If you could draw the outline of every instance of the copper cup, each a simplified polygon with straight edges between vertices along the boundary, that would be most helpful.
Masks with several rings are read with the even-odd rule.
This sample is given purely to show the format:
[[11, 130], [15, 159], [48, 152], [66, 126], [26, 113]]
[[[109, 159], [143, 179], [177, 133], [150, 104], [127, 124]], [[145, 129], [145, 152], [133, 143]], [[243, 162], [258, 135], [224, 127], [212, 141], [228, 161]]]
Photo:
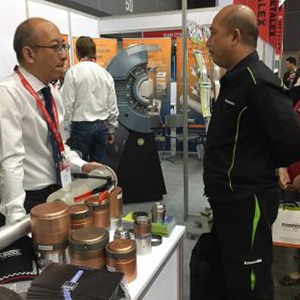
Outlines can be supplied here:
[[92, 214], [91, 207], [87, 205], [83, 204], [78, 204], [70, 206], [70, 210], [69, 210], [71, 218], [71, 229], [73, 230], [77, 230], [81, 228], [91, 227], [93, 222], [92, 218]]
[[96, 196], [91, 197], [85, 201], [85, 205], [86, 204], [90, 206], [92, 210], [93, 226], [96, 227], [105, 228], [109, 228], [110, 224], [109, 209], [109, 200], [108, 198], [100, 199], [98, 198], [102, 195], [101, 194]]
[[137, 252], [139, 255], [143, 255], [151, 253], [152, 249], [151, 242], [152, 235], [151, 232], [151, 223], [148, 217], [149, 216], [145, 216], [141, 215], [143, 216], [137, 216], [135, 221], [134, 224], [134, 230], [135, 238], [136, 242]]
[[103, 268], [106, 264], [106, 259], [105, 248], [109, 241], [109, 235], [108, 231], [102, 228], [91, 227], [89, 228], [82, 228], [78, 230], [72, 232], [69, 236], [69, 244], [70, 262], [72, 265], [83, 266], [93, 268]]
[[110, 211], [109, 209], [110, 215], [110, 217], [113, 218], [122, 216], [123, 201], [122, 198], [122, 188], [118, 186], [117, 185], [112, 191], [109, 196], [110, 206]]
[[136, 250], [136, 245], [135, 241], [128, 239], [116, 239], [108, 244], [106, 247], [107, 262], [106, 264], [108, 271], [118, 271], [123, 272], [128, 283], [133, 281], [137, 276]]
[[122, 188], [118, 186], [112, 190], [112, 191], [109, 196], [110, 206], [110, 211], [109, 209], [110, 215], [110, 229], [113, 230], [117, 229], [122, 227], [122, 215], [123, 205], [122, 192]]
[[69, 206], [61, 201], [57, 201], [49, 203], [45, 203], [38, 205], [31, 209], [30, 215], [31, 219], [31, 227], [33, 242], [35, 246], [37, 251], [53, 251], [58, 250], [65, 249], [67, 245], [69, 230], [70, 232], [71, 223], [69, 211]]

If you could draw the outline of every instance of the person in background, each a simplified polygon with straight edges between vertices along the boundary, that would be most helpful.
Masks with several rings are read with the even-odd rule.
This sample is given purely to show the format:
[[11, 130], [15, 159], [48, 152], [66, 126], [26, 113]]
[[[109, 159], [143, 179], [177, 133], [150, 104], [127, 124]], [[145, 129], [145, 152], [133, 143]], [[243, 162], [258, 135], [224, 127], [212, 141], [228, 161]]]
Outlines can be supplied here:
[[[283, 194], [285, 203], [292, 203], [295, 205], [300, 206], [300, 161], [298, 161], [286, 168], [279, 168], [278, 172], [279, 178], [279, 185], [285, 193]], [[281, 285], [286, 286], [290, 286], [295, 285], [300, 282], [300, 248], [297, 248], [294, 255], [297, 263], [297, 269], [294, 271], [287, 274], [283, 275], [279, 281]], [[294, 109], [298, 115], [299, 120], [300, 118], [300, 97], [298, 97], [298, 101], [294, 107]], [[296, 300], [300, 300], [300, 292], [293, 298]]]
[[[285, 202], [290, 203], [294, 203], [300, 206], [300, 161], [296, 162], [288, 168], [279, 168], [279, 184], [282, 189], [287, 193], [285, 198]], [[300, 249], [296, 249], [295, 254], [295, 258], [297, 261], [297, 270], [288, 274], [283, 275], [279, 282], [284, 286], [289, 286], [294, 285], [300, 282]], [[300, 295], [298, 299], [300, 299]]]
[[215, 17], [210, 28], [212, 33], [207, 41], [207, 46], [214, 62], [228, 71], [220, 80], [221, 87], [220, 93], [213, 109], [212, 117], [208, 130], [204, 156], [204, 175], [205, 193], [211, 205], [214, 223], [207, 248], [209, 251], [207, 259], [210, 263], [204, 288], [198, 299], [213, 300], [227, 299], [234, 300], [274, 300], [274, 295], [271, 271], [273, 251], [271, 227], [277, 216], [279, 203], [279, 188], [277, 183], [276, 168], [288, 165], [300, 158], [300, 127], [297, 116], [283, 90], [281, 81], [259, 58], [257, 51], [258, 26], [254, 12], [247, 6], [238, 4], [224, 7]]
[[76, 42], [76, 53], [79, 63], [70, 68], [67, 72], [64, 81], [62, 96], [66, 110], [65, 121], [68, 127], [67, 130], [70, 131], [70, 147], [81, 152], [84, 160], [93, 161], [101, 162], [105, 156], [107, 143], [113, 143], [115, 131], [118, 125], [117, 119], [119, 114], [117, 104], [113, 78], [107, 71], [96, 63], [96, 45], [92, 38], [85, 36], [80, 36]]
[[285, 72], [283, 78], [283, 82], [288, 89], [292, 89], [300, 76], [300, 69], [297, 68], [297, 61], [295, 57], [288, 57], [286, 60], [286, 66], [287, 72]]
[[13, 74], [0, 81], [0, 183], [1, 203], [0, 208], [1, 216], [0, 225], [12, 222], [28, 213], [33, 206], [45, 202], [49, 194], [50, 194], [71, 181], [70, 170], [87, 173], [102, 166], [98, 163], [92, 162], [88, 163], [80, 158], [64, 144], [62, 136], [62, 124], [64, 111], [62, 101], [58, 91], [50, 87], [49, 82], [62, 77], [69, 47], [62, 38], [59, 28], [48, 20], [40, 18], [30, 18], [21, 23], [17, 28], [14, 36], [13, 45], [19, 65], [14, 68]]

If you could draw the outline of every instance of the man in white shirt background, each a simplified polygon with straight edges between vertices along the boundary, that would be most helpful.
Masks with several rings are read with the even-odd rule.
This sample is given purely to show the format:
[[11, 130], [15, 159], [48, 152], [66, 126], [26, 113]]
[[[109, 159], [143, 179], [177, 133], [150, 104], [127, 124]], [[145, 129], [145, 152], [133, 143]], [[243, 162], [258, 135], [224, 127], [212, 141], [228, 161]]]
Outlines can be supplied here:
[[0, 81], [0, 196], [1, 200], [0, 211], [0, 226], [13, 221], [28, 213], [33, 206], [45, 202], [48, 196], [70, 180], [70, 171], [87, 173], [94, 169], [98, 168], [102, 165], [94, 162], [87, 163], [65, 145], [62, 138], [62, 125], [64, 110], [62, 100], [58, 91], [49, 88], [49, 82], [62, 77], [69, 47], [64, 41], [58, 28], [50, 21], [40, 18], [32, 18], [26, 20], [17, 27], [14, 38], [14, 47], [20, 67], [16, 66], [12, 75]]
[[62, 90], [62, 96], [66, 110], [65, 119], [66, 129], [70, 131], [70, 148], [82, 152], [82, 158], [88, 161], [94, 161], [101, 162], [105, 156], [107, 143], [113, 143], [115, 130], [118, 125], [117, 119], [119, 114], [116, 97], [114, 83], [112, 76], [103, 68], [96, 63], [96, 45], [92, 38], [85, 36], [80, 36], [76, 42], [76, 53], [79, 63], [71, 67], [66, 73]]

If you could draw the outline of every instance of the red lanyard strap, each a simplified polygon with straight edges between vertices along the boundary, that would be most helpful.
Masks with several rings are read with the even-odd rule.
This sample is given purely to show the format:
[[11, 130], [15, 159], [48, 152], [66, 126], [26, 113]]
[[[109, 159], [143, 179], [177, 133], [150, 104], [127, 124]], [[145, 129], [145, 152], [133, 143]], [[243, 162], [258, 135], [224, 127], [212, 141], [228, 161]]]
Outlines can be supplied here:
[[54, 123], [53, 121], [46, 109], [42, 101], [38, 95], [23, 75], [19, 70], [18, 66], [15, 66], [14, 70], [18, 75], [23, 85], [27, 90], [34, 98], [35, 99], [40, 110], [49, 127], [49, 128], [54, 136], [59, 148], [60, 153], [64, 152], [64, 147], [63, 143], [62, 138], [58, 130], [59, 125], [58, 114], [56, 104], [53, 98], [53, 95], [51, 98], [51, 102], [53, 110], [55, 121]]

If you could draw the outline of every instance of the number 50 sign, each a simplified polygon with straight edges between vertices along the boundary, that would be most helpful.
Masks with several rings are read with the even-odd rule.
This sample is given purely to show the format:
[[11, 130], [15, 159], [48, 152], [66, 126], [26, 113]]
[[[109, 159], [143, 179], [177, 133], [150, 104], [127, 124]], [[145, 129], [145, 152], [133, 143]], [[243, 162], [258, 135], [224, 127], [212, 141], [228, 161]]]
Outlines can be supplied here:
[[133, 0], [125, 0], [125, 7], [126, 11], [128, 11], [132, 13], [133, 11], [133, 7], [134, 5]]

